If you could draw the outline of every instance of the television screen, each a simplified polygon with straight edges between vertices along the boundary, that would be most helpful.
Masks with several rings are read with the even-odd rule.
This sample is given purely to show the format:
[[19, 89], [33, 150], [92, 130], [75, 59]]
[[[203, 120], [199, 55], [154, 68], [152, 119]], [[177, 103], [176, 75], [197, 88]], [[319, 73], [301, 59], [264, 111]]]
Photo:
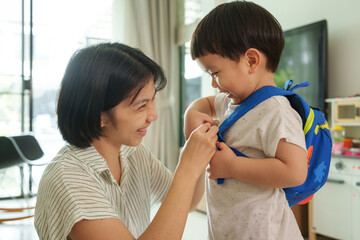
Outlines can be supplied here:
[[303, 88], [299, 88], [294, 91], [304, 98], [308, 102], [310, 106], [321, 109], [323, 112], [325, 109], [325, 101], [327, 90], [327, 23], [325, 19], [321, 21], [296, 28], [284, 32], [285, 38], [285, 45], [278, 68], [274, 75], [274, 79], [278, 87], [283, 88], [286, 81], [290, 79], [294, 81], [293, 86], [301, 82], [308, 81], [310, 86]]

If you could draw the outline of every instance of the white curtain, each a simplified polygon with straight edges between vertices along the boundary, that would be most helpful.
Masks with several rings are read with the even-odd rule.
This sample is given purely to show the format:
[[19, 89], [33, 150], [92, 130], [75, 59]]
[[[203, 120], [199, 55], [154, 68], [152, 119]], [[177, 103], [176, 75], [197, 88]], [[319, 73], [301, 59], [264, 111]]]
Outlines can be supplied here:
[[179, 110], [178, 104], [174, 104], [179, 100], [179, 63], [178, 50], [175, 41], [176, 17], [176, 1], [172, 0], [124, 0], [121, 5], [123, 9], [118, 8], [124, 15], [125, 23], [123, 31], [123, 42], [133, 47], [139, 48], [148, 56], [160, 65], [164, 70], [168, 80], [167, 87], [158, 93], [156, 101], [157, 105], [158, 120], [153, 122], [144, 140], [145, 143], [160, 160], [171, 170], [175, 169], [178, 161], [179, 149], [179, 120], [178, 122]]

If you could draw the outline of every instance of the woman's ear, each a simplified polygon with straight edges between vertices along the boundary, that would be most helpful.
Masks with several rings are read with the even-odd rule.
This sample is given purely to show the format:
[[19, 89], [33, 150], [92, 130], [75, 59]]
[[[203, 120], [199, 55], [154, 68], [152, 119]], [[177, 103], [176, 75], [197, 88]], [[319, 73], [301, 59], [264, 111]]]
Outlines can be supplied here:
[[254, 48], [250, 48], [245, 52], [244, 56], [244, 60], [245, 58], [250, 73], [254, 73], [259, 67], [262, 60], [262, 57], [261, 52]]
[[106, 126], [106, 125], [109, 121], [109, 117], [107, 113], [103, 112], [101, 112], [101, 116], [100, 123], [101, 128], [107, 127]]

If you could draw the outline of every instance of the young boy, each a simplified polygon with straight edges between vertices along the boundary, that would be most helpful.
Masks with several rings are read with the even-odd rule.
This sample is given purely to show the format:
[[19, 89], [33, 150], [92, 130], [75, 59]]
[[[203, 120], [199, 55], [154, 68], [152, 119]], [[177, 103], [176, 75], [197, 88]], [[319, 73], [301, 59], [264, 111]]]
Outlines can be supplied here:
[[[248, 112], [223, 133], [225, 143], [217, 143], [218, 151], [214, 154], [208, 169], [208, 178], [205, 179], [209, 229], [209, 239], [224, 240], [224, 239], [291, 240], [303, 239], [293, 214], [289, 206], [282, 188], [300, 185], [305, 181], [307, 173], [306, 147], [301, 118], [291, 106], [286, 97], [275, 96], [261, 103]], [[194, 101], [187, 110], [185, 116], [185, 134], [187, 138], [191, 131], [204, 122], [214, 123], [214, 119], [218, 119], [221, 124], [230, 113], [249, 96], [261, 87], [269, 85], [276, 86], [272, 75], [277, 68], [284, 45], [284, 38], [282, 28], [275, 18], [265, 9], [251, 2], [238, 1], [220, 5], [210, 12], [199, 24], [193, 34], [191, 45], [192, 58], [198, 62], [203, 69], [212, 76], [212, 87], [219, 89], [219, 94]], [[238, 157], [228, 146], [235, 148], [249, 157]], [[225, 178], [225, 184], [217, 184], [217, 178]]]

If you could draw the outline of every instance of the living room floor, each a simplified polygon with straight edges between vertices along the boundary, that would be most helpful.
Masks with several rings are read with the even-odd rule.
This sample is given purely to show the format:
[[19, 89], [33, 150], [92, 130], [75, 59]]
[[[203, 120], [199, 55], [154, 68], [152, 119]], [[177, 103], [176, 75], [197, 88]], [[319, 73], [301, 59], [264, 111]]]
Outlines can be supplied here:
[[[39, 239], [33, 225], [33, 218], [29, 218], [31, 219], [26, 219], [17, 221], [5, 222], [0, 225], [1, 239], [8, 240], [37, 240]], [[188, 219], [183, 236], [182, 240], [207, 240], [207, 227], [206, 214], [199, 211], [195, 211], [190, 213]], [[151, 212], [151, 216], [154, 217], [159, 206], [155, 206]], [[325, 237], [317, 235], [317, 240], [331, 240], [333, 239]], [[0, 206], [4, 206], [5, 201], [0, 201]], [[0, 212], [0, 217], [2, 218], [1, 214]]]
[[[37, 240], [39, 239], [33, 224], [34, 218], [24, 219], [25, 220], [12, 221], [0, 223], [0, 239], [9, 240]], [[182, 240], [203, 240], [207, 239], [207, 228], [206, 215], [200, 211], [196, 211], [189, 214], [188, 220], [186, 226]], [[11, 201], [8, 200], [4, 201], [0, 201], [0, 206], [14, 206], [15, 204], [19, 204], [19, 200]], [[14, 216], [14, 213], [8, 213], [0, 212], [0, 218], [5, 218]], [[151, 216], [154, 217], [158, 209], [159, 205], [154, 206], [151, 212]], [[35, 199], [31, 199], [33, 200], [28, 200], [30, 205], [34, 205]]]

